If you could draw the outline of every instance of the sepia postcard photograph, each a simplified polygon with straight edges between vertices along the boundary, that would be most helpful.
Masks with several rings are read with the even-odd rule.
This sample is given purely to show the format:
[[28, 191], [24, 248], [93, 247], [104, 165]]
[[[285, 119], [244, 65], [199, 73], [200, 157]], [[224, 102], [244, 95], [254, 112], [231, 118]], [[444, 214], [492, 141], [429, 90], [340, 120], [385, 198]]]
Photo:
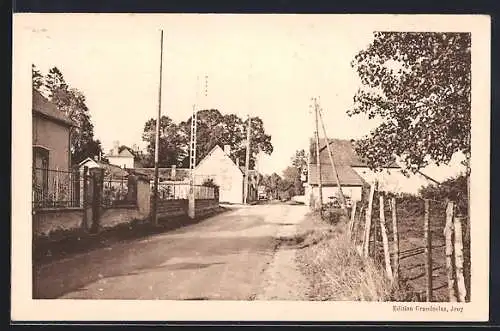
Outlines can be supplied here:
[[20, 321], [350, 321], [488, 321], [489, 311], [490, 17], [485, 15], [213, 14], [33, 14], [13, 14], [13, 91], [12, 182], [12, 321]]

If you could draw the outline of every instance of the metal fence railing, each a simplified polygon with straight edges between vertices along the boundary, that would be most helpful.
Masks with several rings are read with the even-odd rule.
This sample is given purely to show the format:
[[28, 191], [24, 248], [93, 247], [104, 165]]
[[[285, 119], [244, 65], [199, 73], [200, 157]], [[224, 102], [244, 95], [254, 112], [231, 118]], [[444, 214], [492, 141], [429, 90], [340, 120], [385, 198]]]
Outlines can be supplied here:
[[[162, 200], [174, 200], [187, 199], [189, 198], [190, 184], [188, 183], [164, 182], [160, 182], [158, 186], [158, 198]], [[216, 199], [218, 193], [216, 187], [205, 186], [201, 185], [193, 185], [195, 199]], [[150, 192], [153, 194], [153, 191]]]
[[131, 183], [129, 182], [127, 177], [110, 177], [112, 176], [103, 178], [102, 204], [102, 205], [106, 207], [123, 204], [135, 203], [136, 201], [135, 197], [130, 194], [134, 187], [130, 187]]
[[32, 186], [33, 190], [32, 201], [34, 209], [47, 208], [63, 208], [80, 207], [80, 177], [78, 172], [74, 171], [67, 171], [42, 168], [34, 168], [33, 171]]

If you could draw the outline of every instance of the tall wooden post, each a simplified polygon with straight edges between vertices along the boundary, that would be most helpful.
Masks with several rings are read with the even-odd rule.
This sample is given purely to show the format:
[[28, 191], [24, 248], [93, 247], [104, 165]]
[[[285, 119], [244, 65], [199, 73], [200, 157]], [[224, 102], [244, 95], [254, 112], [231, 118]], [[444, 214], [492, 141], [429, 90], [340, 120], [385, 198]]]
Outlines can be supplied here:
[[425, 249], [425, 264], [426, 286], [426, 301], [428, 302], [432, 301], [432, 290], [433, 286], [432, 281], [432, 240], [430, 228], [429, 211], [429, 200], [425, 198], [424, 203], [424, 230], [425, 244], [426, 242]]
[[158, 168], [159, 158], [159, 146], [160, 142], [159, 138], [160, 134], [161, 107], [162, 78], [162, 71], [163, 49], [163, 30], [161, 30], [160, 56], [160, 76], [159, 80], [158, 101], [158, 110], [156, 123], [155, 138], [155, 143], [154, 166], [154, 180], [153, 189], [152, 212], [152, 221], [153, 225], [158, 225], [158, 217], [157, 213], [158, 205], [158, 198], [159, 172]]
[[457, 283], [458, 295], [458, 302], [465, 302], [466, 294], [466, 290], [464, 277], [463, 258], [463, 245], [462, 222], [462, 217], [454, 217], [454, 223], [455, 245], [454, 244], [455, 252], [455, 266]]
[[247, 131], [246, 152], [245, 168], [244, 189], [244, 203], [248, 205], [249, 185], [249, 169], [250, 155], [251, 141], [250, 143], [251, 137], [251, 119], [249, 115], [248, 114], [247, 121]]
[[384, 196], [380, 193], [379, 200], [379, 215], [381, 232], [383, 245], [386, 274], [391, 281], [393, 281], [393, 275], [391, 266], [391, 262], [389, 248], [389, 244], [388, 239], [385, 219], [384, 200]]
[[368, 205], [365, 216], [366, 217], [365, 222], [364, 234], [363, 249], [363, 256], [368, 257], [369, 255], [369, 245], [370, 237], [371, 223], [372, 213], [373, 199], [375, 190], [376, 182], [374, 182], [370, 187], [370, 189]]
[[398, 228], [396, 199], [394, 196], [391, 200], [392, 221], [393, 229], [393, 259], [394, 263], [393, 268], [393, 275], [395, 280], [397, 281], [399, 277], [399, 237]]
[[457, 300], [455, 285], [455, 277], [453, 267], [453, 245], [452, 241], [453, 229], [453, 224], [454, 202], [448, 202], [446, 210], [446, 222], [444, 230], [445, 242], [445, 247], [446, 265], [448, 285], [449, 301], [452, 302], [456, 302]]
[[343, 193], [342, 188], [336, 168], [335, 163], [333, 158], [333, 154], [330, 147], [330, 143], [327, 134], [324, 122], [322, 118], [321, 111], [320, 109], [319, 112], [319, 116], [324, 134], [325, 140], [326, 145], [330, 161], [332, 167], [332, 171], [337, 185], [340, 198], [340, 202], [341, 206], [346, 216], [348, 214], [346, 202], [345, 197]]
[[348, 226], [348, 235], [350, 239], [352, 239], [354, 227], [356, 210], [357, 202], [355, 199], [352, 204], [352, 208], [350, 218], [350, 222]]
[[319, 207], [320, 215], [322, 215], [323, 198], [322, 185], [322, 178], [321, 171], [322, 171], [320, 155], [320, 143], [319, 139], [318, 120], [318, 109], [316, 101], [316, 97], [312, 100], [314, 101], [315, 121], [315, 125], [316, 129], [315, 133], [316, 141], [316, 154], [317, 170], [318, 184], [318, 188], [319, 194], [318, 192], [319, 200]]

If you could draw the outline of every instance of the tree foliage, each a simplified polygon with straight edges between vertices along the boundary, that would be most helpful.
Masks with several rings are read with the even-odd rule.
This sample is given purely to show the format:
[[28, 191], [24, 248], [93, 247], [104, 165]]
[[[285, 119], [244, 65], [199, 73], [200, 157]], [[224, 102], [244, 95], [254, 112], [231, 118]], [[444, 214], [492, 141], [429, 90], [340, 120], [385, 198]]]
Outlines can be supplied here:
[[88, 157], [93, 157], [102, 153], [102, 149], [100, 141], [94, 138], [94, 129], [89, 110], [86, 104], [86, 99], [83, 93], [76, 88], [72, 88], [67, 84], [61, 71], [56, 66], [50, 69], [47, 75], [43, 76], [33, 63], [32, 66], [32, 80], [33, 88], [43, 94], [48, 94], [48, 99], [56, 105], [58, 109], [76, 123], [78, 127], [72, 129], [71, 138], [71, 143], [72, 163], [78, 163]]
[[[219, 110], [212, 109], [198, 111], [196, 159], [198, 163], [217, 145], [223, 148], [225, 144], [231, 147], [230, 157], [235, 162], [239, 158], [240, 164], [244, 165], [246, 154], [246, 134], [247, 122], [234, 114], [221, 114]], [[170, 118], [163, 116], [160, 122], [160, 135], [159, 166], [164, 167], [175, 165], [185, 167], [189, 166], [189, 147], [192, 117], [178, 124], [174, 123]], [[271, 143], [271, 136], [265, 133], [262, 120], [257, 117], [252, 117], [250, 168], [254, 168], [256, 156], [260, 150], [270, 155], [274, 149]], [[146, 122], [143, 133], [143, 140], [148, 142], [147, 151], [143, 159], [145, 166], [154, 166], [154, 142], [156, 119], [151, 119]]]
[[383, 122], [366, 137], [356, 143], [356, 151], [366, 159], [374, 170], [394, 160], [395, 155], [401, 159], [410, 171], [416, 171], [432, 163], [439, 165], [448, 163], [456, 152], [463, 152], [468, 158], [470, 154], [471, 80], [471, 38], [469, 33], [446, 33], [424, 32], [412, 33], [394, 32], [376, 32], [372, 43], [354, 57], [352, 65], [358, 72], [363, 86], [354, 97], [354, 107], [347, 112], [349, 116], [365, 113], [370, 118], [379, 118]]
[[[188, 147], [189, 137], [182, 131], [180, 127], [176, 124], [167, 116], [162, 116], [160, 119], [159, 155], [159, 159], [158, 161], [159, 167], [169, 167], [173, 165], [181, 166], [183, 161], [188, 154]], [[145, 123], [142, 137], [143, 141], [147, 142], [146, 153], [142, 156], [140, 160], [144, 167], [154, 167], [155, 140], [156, 124], [156, 119], [150, 119]]]
[[420, 189], [419, 194], [422, 197], [428, 199], [439, 200], [448, 199], [456, 202], [457, 212], [463, 215], [467, 214], [468, 210], [468, 200], [467, 183], [467, 179], [465, 175], [461, 175], [455, 178], [451, 178], [445, 181], [440, 184], [431, 184], [427, 186]]

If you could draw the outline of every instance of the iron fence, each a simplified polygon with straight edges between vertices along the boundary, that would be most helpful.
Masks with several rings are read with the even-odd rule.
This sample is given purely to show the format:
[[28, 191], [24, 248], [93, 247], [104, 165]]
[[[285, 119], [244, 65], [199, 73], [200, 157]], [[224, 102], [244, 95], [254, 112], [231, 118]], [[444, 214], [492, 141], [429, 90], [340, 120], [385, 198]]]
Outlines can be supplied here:
[[[190, 183], [166, 182], [160, 182], [158, 185], [158, 198], [162, 200], [172, 200], [189, 199]], [[193, 185], [194, 194], [196, 199], [216, 199], [218, 196], [218, 192], [217, 187], [206, 186], [200, 185]], [[153, 191], [150, 192], [153, 194]]]
[[135, 196], [133, 196], [134, 187], [127, 177], [114, 177], [110, 176], [103, 179], [103, 184], [102, 199], [101, 201], [103, 206], [107, 207], [124, 204], [130, 204], [136, 202]]
[[78, 171], [72, 171], [56, 170], [44, 168], [34, 168], [33, 171], [32, 186], [33, 190], [32, 197], [33, 209], [48, 208], [64, 208], [79, 207], [81, 198], [80, 193], [80, 177]]

